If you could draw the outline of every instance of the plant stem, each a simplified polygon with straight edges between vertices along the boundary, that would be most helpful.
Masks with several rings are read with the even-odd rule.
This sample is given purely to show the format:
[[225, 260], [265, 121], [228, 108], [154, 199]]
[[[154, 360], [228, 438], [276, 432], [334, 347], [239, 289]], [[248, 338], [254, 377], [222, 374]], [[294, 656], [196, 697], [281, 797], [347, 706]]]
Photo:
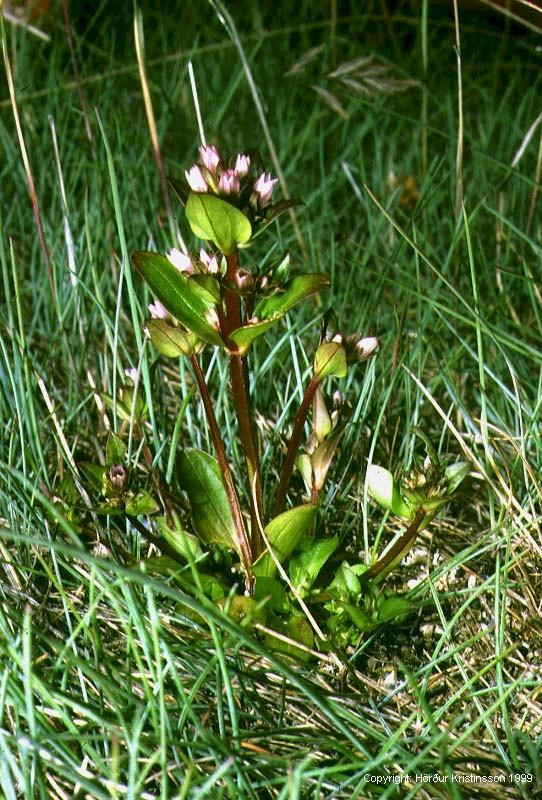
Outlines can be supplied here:
[[231, 354], [230, 359], [230, 374], [232, 390], [232, 397], [238, 422], [238, 429], [245, 456], [249, 486], [249, 492], [251, 516], [251, 534], [252, 556], [254, 561], [265, 548], [260, 534], [259, 523], [263, 518], [263, 495], [260, 469], [251, 411], [249, 394], [248, 379], [246, 372], [246, 363], [243, 357]]
[[411, 547], [415, 539], [421, 524], [428, 515], [424, 508], [419, 509], [414, 518], [403, 535], [389, 551], [366, 571], [361, 575], [359, 579], [362, 586], [372, 579], [378, 577], [382, 578], [401, 560]]
[[[251, 522], [251, 548], [253, 561], [263, 552], [264, 546], [260, 533], [260, 522], [263, 518], [263, 494], [260, 467], [255, 435], [250, 401], [248, 372], [245, 358], [235, 353], [232, 346], [229, 364], [232, 398], [238, 423], [238, 430], [245, 457], [248, 479]], [[222, 331], [225, 340], [229, 345], [229, 334], [242, 325], [241, 303], [239, 295], [229, 287], [234, 285], [238, 264], [238, 255], [236, 251], [226, 257], [227, 266], [224, 295], [226, 310], [225, 325], [227, 329]]]
[[304, 426], [306, 420], [315, 394], [320, 382], [316, 377], [312, 377], [306, 389], [303, 399], [296, 416], [283, 467], [273, 509], [273, 516], [280, 514], [284, 509], [286, 494], [292, 473]]
[[237, 536], [239, 549], [247, 581], [247, 589], [252, 587], [252, 556], [250, 544], [245, 529], [243, 517], [221, 436], [206, 382], [197, 357], [193, 355], [191, 359], [200, 393], [202, 398], [216, 453], [224, 486], [232, 514]]

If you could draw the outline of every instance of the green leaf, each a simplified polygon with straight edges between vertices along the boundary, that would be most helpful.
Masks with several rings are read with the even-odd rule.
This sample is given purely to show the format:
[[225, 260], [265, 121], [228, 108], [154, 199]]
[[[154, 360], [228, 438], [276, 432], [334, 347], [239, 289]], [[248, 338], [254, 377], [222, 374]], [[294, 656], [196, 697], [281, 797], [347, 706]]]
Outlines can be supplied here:
[[330, 283], [329, 279], [326, 275], [318, 273], [310, 273], [297, 276], [284, 287], [283, 289], [279, 290], [269, 297], [261, 298], [256, 304], [253, 315], [264, 319], [276, 318], [285, 314], [298, 303], [306, 297], [327, 287]]
[[131, 516], [135, 516], [158, 513], [160, 511], [160, 507], [156, 500], [146, 491], [141, 491], [132, 496], [126, 497], [125, 502], [126, 513]]
[[69, 506], [77, 505], [80, 501], [81, 497], [72, 474], [70, 473], [65, 473], [62, 479], [56, 488], [56, 495]]
[[375, 625], [367, 611], [349, 603], [345, 603], [343, 606], [344, 611], [357, 628], [362, 632], [365, 633], [369, 632]]
[[446, 489], [449, 494], [453, 494], [465, 478], [466, 478], [470, 471], [470, 464], [463, 462], [457, 462], [447, 467], [445, 471]]
[[95, 513], [100, 515], [119, 516], [125, 514], [124, 503], [118, 498], [114, 498], [107, 502], [101, 503], [97, 505], [94, 509]]
[[[111, 409], [116, 408], [117, 415], [124, 421], [130, 422], [142, 420], [146, 415], [148, 411], [147, 405], [143, 397], [138, 393], [134, 401], [134, 387], [125, 385], [118, 391], [116, 404], [111, 395], [102, 392], [100, 396], [107, 408]], [[132, 417], [132, 406], [133, 408], [133, 420]]]
[[[277, 559], [283, 565], [295, 549], [305, 534], [309, 531], [317, 512], [317, 506], [307, 504], [288, 510], [275, 518], [264, 528], [267, 539]], [[258, 577], [273, 577], [276, 571], [274, 560], [269, 552], [265, 552], [256, 561], [253, 568], [254, 574]]]
[[265, 645], [270, 649], [298, 659], [305, 662], [310, 661], [312, 655], [301, 649], [294, 644], [296, 642], [310, 649], [314, 649], [314, 634], [310, 625], [304, 615], [298, 614], [292, 614], [285, 623], [281, 620], [273, 621], [272, 628], [278, 633], [293, 640], [291, 643], [274, 636], [270, 633], [265, 636]]
[[209, 454], [197, 449], [187, 449], [181, 455], [179, 461], [179, 475], [181, 486], [187, 493], [190, 504], [194, 529], [202, 541], [207, 544], [212, 543], [224, 544], [231, 549], [238, 549], [234, 524], [226, 492], [224, 488], [218, 463]]
[[214, 297], [203, 287], [182, 273], [162, 254], [141, 251], [132, 254], [132, 260], [136, 269], [147, 283], [156, 297], [176, 319], [206, 342], [217, 345], [224, 344], [217, 330], [210, 322], [216, 313]]
[[[151, 575], [169, 575], [177, 573], [186, 573], [187, 568], [183, 566], [169, 556], [154, 556], [143, 559], [145, 573]], [[138, 563], [138, 560], [134, 559], [133, 564], [135, 567]], [[186, 584], [187, 580], [185, 576], [184, 584]]]
[[255, 600], [267, 600], [267, 605], [275, 611], [283, 613], [289, 609], [289, 604], [286, 592], [281, 582], [274, 578], [262, 576], [256, 579], [254, 594]]
[[409, 601], [397, 595], [392, 595], [383, 599], [378, 608], [378, 614], [377, 619], [378, 623], [382, 623], [387, 622], [414, 612], [417, 607]]
[[161, 354], [167, 357], [178, 357], [182, 355], [190, 357], [193, 355], [197, 348], [199, 340], [195, 334], [189, 331], [183, 331], [178, 328], [168, 324], [165, 320], [159, 319], [152, 319], [147, 322], [147, 329], [151, 340], [154, 345]]
[[191, 282], [199, 285], [209, 294], [215, 299], [215, 303], [219, 303], [221, 299], [220, 288], [220, 283], [213, 275], [201, 273], [192, 275], [190, 279]]
[[293, 557], [289, 566], [289, 573], [292, 584], [302, 593], [308, 590], [314, 582], [323, 566], [337, 548], [339, 541], [337, 536], [313, 542], [306, 550]]
[[106, 487], [108, 471], [105, 467], [99, 464], [91, 462], [81, 462], [79, 466], [80, 466], [85, 476], [94, 489], [100, 493], [103, 493]]
[[106, 447], [106, 466], [113, 466], [119, 464], [123, 464], [126, 456], [127, 449], [125, 444], [121, 438], [115, 433], [111, 432], [108, 436]]
[[367, 471], [367, 483], [369, 492], [379, 505], [386, 509], [391, 511], [398, 516], [408, 519], [412, 519], [412, 507], [402, 499], [399, 488], [390, 471], [378, 465], [371, 464]]
[[347, 364], [346, 353], [341, 342], [330, 341], [320, 344], [315, 353], [314, 366], [314, 376], [321, 381], [330, 376], [341, 378], [347, 376]]
[[212, 194], [206, 193], [191, 192], [186, 203], [186, 215], [191, 228], [195, 235], [203, 239], [212, 241], [225, 255], [231, 254], [239, 244], [245, 244], [251, 239], [252, 229], [249, 219], [234, 206]]
[[253, 341], [264, 333], [275, 324], [278, 320], [282, 318], [282, 315], [235, 329], [230, 336], [230, 339], [236, 344], [241, 355], [246, 355]]
[[165, 516], [160, 517], [155, 520], [158, 526], [158, 531], [161, 537], [184, 558], [188, 561], [197, 559], [201, 559], [204, 555], [197, 537], [185, 531], [175, 514], [175, 528], [170, 527]]
[[356, 598], [361, 594], [361, 584], [355, 570], [344, 560], [336, 572], [333, 582], [329, 585], [328, 590], [330, 594], [342, 600], [346, 600], [353, 597]]
[[242, 626], [253, 627], [255, 622], [265, 623], [266, 610], [253, 598], [241, 595], [235, 595], [232, 597], [228, 597], [218, 601], [217, 605], [225, 611], [229, 617]]

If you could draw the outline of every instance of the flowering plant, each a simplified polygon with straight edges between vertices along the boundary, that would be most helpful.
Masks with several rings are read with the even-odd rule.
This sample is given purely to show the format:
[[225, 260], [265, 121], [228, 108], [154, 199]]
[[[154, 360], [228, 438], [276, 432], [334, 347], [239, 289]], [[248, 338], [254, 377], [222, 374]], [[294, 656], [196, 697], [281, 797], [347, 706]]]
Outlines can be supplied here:
[[[98, 497], [96, 512], [124, 516], [139, 532], [159, 547], [163, 556], [152, 561], [152, 568], [171, 571], [184, 585], [196, 574], [198, 587], [238, 619], [264, 627], [274, 646], [299, 655], [327, 641], [318, 618], [324, 613], [327, 633], [344, 646], [384, 622], [411, 611], [409, 603], [378, 588], [378, 582], [403, 556], [420, 530], [450, 496], [463, 476], [463, 467], [443, 473], [434, 454], [408, 486], [397, 486], [391, 473], [374, 466], [368, 472], [369, 489], [378, 503], [409, 522], [407, 531], [389, 554], [369, 565], [345, 562], [338, 537], [326, 537], [321, 534], [319, 499], [344, 429], [340, 419], [342, 401], [337, 391], [330, 402], [329, 385], [346, 377], [350, 369], [374, 356], [379, 346], [376, 337], [339, 332], [331, 312], [325, 314], [309, 380], [286, 443], [276, 491], [263, 473], [250, 388], [250, 354], [256, 340], [276, 326], [295, 305], [330, 285], [326, 275], [319, 273], [290, 274], [290, 256], [260, 268], [241, 264], [241, 254], [293, 201], [273, 202], [277, 181], [267, 172], [253, 169], [258, 160], [254, 153], [242, 153], [225, 160], [214, 145], [200, 147], [199, 161], [185, 172], [186, 183], [173, 182], [193, 233], [207, 244], [193, 253], [174, 248], [165, 254], [143, 251], [132, 254], [133, 265], [155, 295], [144, 330], [161, 357], [188, 359], [201, 398], [215, 453], [185, 447], [178, 456], [176, 476], [168, 481], [156, 469], [144, 435], [146, 408], [137, 398], [137, 385], [125, 386], [118, 405], [135, 424], [135, 434], [140, 436], [148, 479], [143, 489], [128, 462], [122, 436], [110, 435], [104, 465], [84, 463], [83, 468]], [[240, 464], [233, 470], [203, 364], [209, 352], [218, 349], [228, 363], [231, 397], [244, 464], [244, 481], [239, 482]], [[292, 491], [292, 478], [296, 470], [302, 478], [305, 495]], [[129, 373], [131, 384], [137, 384], [137, 374]]]

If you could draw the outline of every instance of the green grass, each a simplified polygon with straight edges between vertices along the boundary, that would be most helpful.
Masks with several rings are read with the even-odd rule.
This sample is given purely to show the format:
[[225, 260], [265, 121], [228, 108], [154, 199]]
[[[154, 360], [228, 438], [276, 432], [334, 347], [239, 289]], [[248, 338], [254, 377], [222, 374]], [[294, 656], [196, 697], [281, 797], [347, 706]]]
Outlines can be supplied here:
[[[340, 93], [345, 118], [328, 107], [309, 86], [333, 87], [326, 78], [336, 51], [337, 64], [372, 52], [392, 67], [395, 78], [423, 79], [423, 25], [405, 6], [388, 32], [377, 2], [352, 11], [332, 29], [328, 4], [284, 4], [231, 7], [261, 99], [270, 135], [291, 192], [306, 202], [297, 215], [305, 254], [287, 217], [281, 220], [275, 254], [289, 248], [295, 266], [329, 272], [333, 286], [323, 302], [292, 313], [276, 339], [266, 338], [256, 347], [253, 393], [258, 407], [268, 494], [277, 485], [279, 433], [287, 433], [306, 380], [323, 310], [331, 302], [344, 329], [378, 335], [382, 343], [376, 361], [351, 373], [344, 390], [351, 408], [351, 423], [324, 498], [325, 525], [354, 557], [368, 558], [375, 541], [388, 542], [397, 530], [368, 502], [364, 484], [367, 459], [401, 470], [411, 465], [415, 425], [423, 427], [442, 453], [469, 459], [473, 469], [459, 496], [422, 536], [412, 556], [389, 580], [421, 605], [419, 615], [362, 641], [342, 657], [342, 672], [327, 656], [307, 667], [284, 662], [202, 598], [195, 599], [133, 565], [148, 549], [135, 532], [94, 518], [79, 538], [52, 504], [55, 488], [72, 461], [102, 457], [108, 424], [118, 430], [121, 421], [97, 397], [121, 386], [125, 368], [142, 363], [142, 389], [151, 409], [147, 438], [155, 462], [171, 473], [177, 447], [211, 445], [196, 397], [187, 365], [161, 361], [141, 339], [148, 292], [131, 270], [128, 253], [149, 246], [170, 247], [173, 243], [146, 122], [129, 17], [110, 20], [101, 6], [92, 20], [74, 20], [74, 42], [93, 138], [88, 143], [61, 17], [50, 19], [51, 42], [41, 42], [21, 28], [7, 28], [7, 40], [24, 132], [54, 276], [54, 298], [36, 231], [7, 90], [0, 101], [0, 257], [4, 287], [0, 328], [0, 796], [8, 798], [388, 798], [533, 797], [533, 785], [369, 784], [364, 775], [528, 772], [538, 781], [542, 737], [540, 596], [541, 386], [540, 204], [529, 214], [537, 179], [539, 127], [516, 165], [511, 164], [538, 112], [541, 86], [535, 35], [512, 36], [466, 17], [461, 28], [464, 125], [463, 210], [456, 214], [457, 79], [452, 18], [428, 18], [426, 82], [397, 95]], [[144, 13], [148, 76], [167, 173], [177, 175], [194, 160], [199, 136], [187, 74], [187, 59], [193, 61], [207, 137], [229, 151], [259, 145], [270, 168], [270, 156], [241, 61], [212, 7], [197, 5], [170, 17]], [[230, 453], [237, 452], [224, 363], [214, 357], [207, 363]], [[77, 282], [70, 281], [67, 240], [48, 115], [56, 127]], [[399, 202], [407, 175], [416, 178], [420, 199], [410, 211]], [[284, 78], [286, 70], [317, 44], [324, 50], [303, 72]], [[269, 258], [270, 233], [246, 258]], [[203, 628], [192, 620], [198, 608], [208, 617]], [[177, 208], [182, 233], [190, 241], [181, 210]]]

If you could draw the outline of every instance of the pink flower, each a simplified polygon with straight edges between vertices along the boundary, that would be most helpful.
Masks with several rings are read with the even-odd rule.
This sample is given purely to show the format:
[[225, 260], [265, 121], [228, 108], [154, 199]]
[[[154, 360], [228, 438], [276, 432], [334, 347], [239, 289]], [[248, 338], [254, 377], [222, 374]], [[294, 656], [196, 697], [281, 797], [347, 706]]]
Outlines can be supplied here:
[[207, 192], [208, 187], [201, 170], [198, 165], [193, 165], [189, 171], [185, 171], [186, 179], [191, 189], [196, 192]]
[[254, 185], [254, 189], [258, 196], [260, 206], [264, 207], [270, 203], [274, 187], [279, 180], [275, 178], [272, 178], [270, 173], [263, 172], [256, 181]]
[[240, 184], [239, 179], [234, 170], [228, 169], [222, 173], [219, 180], [218, 189], [219, 193], [227, 194], [238, 193], [240, 190]]
[[[199, 148], [201, 163], [213, 174], [214, 174], [220, 162], [220, 155], [215, 145], [211, 145], [207, 146], [203, 145]], [[199, 191], [196, 188], [195, 191]]]
[[206, 267], [206, 271], [210, 274], [217, 274], [219, 271], [219, 266], [218, 261], [216, 255], [211, 256], [202, 248], [199, 255], [201, 263]]
[[235, 174], [240, 178], [246, 176], [249, 172], [251, 160], [249, 155], [243, 154], [238, 154], [237, 157], [234, 169]]
[[356, 354], [359, 361], [364, 360], [370, 357], [379, 347], [379, 340], [375, 337], [366, 337], [358, 340], [355, 345]]
[[165, 320], [169, 318], [169, 313], [165, 307], [160, 301], [157, 300], [153, 303], [149, 304], [148, 309], [150, 314], [153, 319], [161, 319]]
[[182, 273], [192, 274], [194, 271], [194, 267], [189, 256], [183, 253], [178, 248], [172, 248], [167, 255], [167, 260]]

